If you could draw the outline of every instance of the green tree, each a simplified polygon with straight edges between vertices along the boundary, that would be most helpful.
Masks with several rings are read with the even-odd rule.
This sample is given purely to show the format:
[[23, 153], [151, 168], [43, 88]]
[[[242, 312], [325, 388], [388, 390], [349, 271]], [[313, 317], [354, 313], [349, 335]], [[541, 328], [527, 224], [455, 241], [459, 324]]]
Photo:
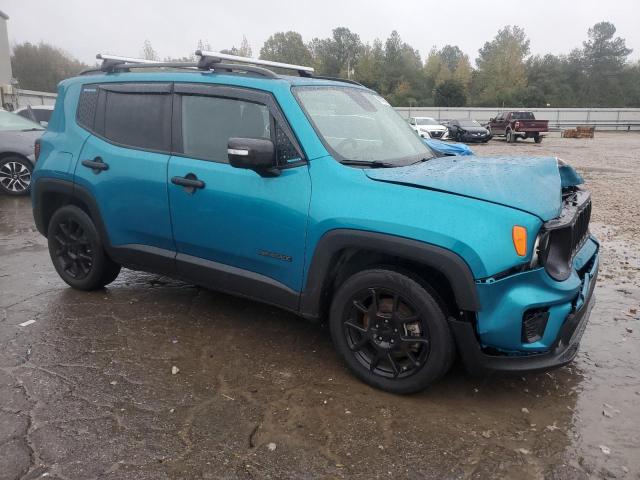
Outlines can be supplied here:
[[466, 56], [458, 46], [445, 45], [438, 53], [450, 71], [453, 72], [457, 69], [460, 61]]
[[479, 74], [474, 78], [479, 84], [476, 89], [481, 97], [475, 101], [483, 105], [495, 105], [500, 106], [514, 101], [514, 97], [527, 86], [527, 81], [525, 65], [525, 59], [529, 52], [529, 42], [523, 29], [517, 26], [507, 26], [500, 30], [493, 40], [485, 43], [479, 51], [479, 56], [476, 60]]
[[141, 51], [141, 55], [143, 59], [150, 60], [159, 60], [159, 58], [156, 52], [152, 46], [151, 42], [148, 39], [144, 41], [143, 47]]
[[239, 56], [246, 57], [252, 57], [252, 49], [244, 35], [240, 47], [233, 46], [229, 49], [224, 49], [219, 52], [222, 53]]
[[460, 82], [454, 79], [450, 79], [445, 81], [436, 87], [434, 93], [434, 105], [440, 107], [461, 107], [466, 105], [466, 94], [464, 85]]
[[361, 54], [358, 61], [355, 66], [354, 70], [354, 78], [359, 82], [378, 92], [382, 92], [382, 74], [384, 66], [385, 54], [382, 42], [377, 38], [372, 45], [368, 45], [363, 46]]
[[316, 68], [319, 73], [326, 75], [350, 77], [355, 68], [356, 63], [363, 50], [363, 45], [358, 35], [352, 32], [348, 28], [342, 27], [333, 29], [331, 38], [322, 39], [314, 38], [308, 46], [314, 58]]
[[75, 59], [60, 49], [45, 43], [34, 44], [26, 42], [14, 46], [11, 58], [12, 70], [20, 88], [40, 91], [55, 92], [58, 84], [63, 79], [77, 75], [81, 71], [90, 67]]
[[312, 57], [308, 48], [304, 43], [300, 34], [292, 30], [287, 32], [279, 32], [272, 35], [266, 40], [260, 51], [260, 58], [267, 60], [276, 61], [301, 65], [310, 65], [312, 62]]
[[608, 22], [599, 22], [588, 30], [588, 40], [583, 43], [583, 50], [582, 54], [585, 73], [587, 78], [586, 87], [583, 94], [591, 102], [591, 106], [623, 106], [622, 74], [627, 58], [632, 50], [626, 47], [626, 41], [620, 37], [614, 37], [616, 30], [615, 26]]

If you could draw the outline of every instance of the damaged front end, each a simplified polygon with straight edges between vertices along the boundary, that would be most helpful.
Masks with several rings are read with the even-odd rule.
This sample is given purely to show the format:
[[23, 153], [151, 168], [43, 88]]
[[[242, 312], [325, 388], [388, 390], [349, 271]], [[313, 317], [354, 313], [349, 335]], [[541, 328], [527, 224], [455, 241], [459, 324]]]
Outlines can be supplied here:
[[599, 242], [588, 232], [592, 206], [590, 193], [581, 187], [582, 179], [576, 171], [559, 160], [558, 167], [562, 184], [562, 208], [558, 216], [544, 222], [537, 237], [532, 258], [527, 268], [511, 275], [476, 281], [482, 308], [476, 315], [475, 323], [466, 321], [450, 320], [465, 365], [472, 372], [503, 371], [517, 372], [549, 369], [569, 363], [577, 354], [579, 343], [595, 301], [593, 294], [599, 265]]

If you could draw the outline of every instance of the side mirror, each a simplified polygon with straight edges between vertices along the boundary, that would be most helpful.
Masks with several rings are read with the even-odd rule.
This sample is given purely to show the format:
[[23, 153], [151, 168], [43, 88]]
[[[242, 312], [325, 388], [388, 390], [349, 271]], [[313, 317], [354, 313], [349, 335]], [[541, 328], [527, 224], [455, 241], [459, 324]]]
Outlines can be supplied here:
[[251, 138], [239, 138], [235, 137], [228, 140], [228, 158], [230, 165], [236, 168], [250, 169], [261, 175], [270, 177], [279, 175], [281, 171], [276, 168], [276, 162], [275, 149], [273, 144], [270, 140]]
[[493, 117], [489, 119], [490, 122], [494, 122], [495, 121], [495, 117], [494, 119]]

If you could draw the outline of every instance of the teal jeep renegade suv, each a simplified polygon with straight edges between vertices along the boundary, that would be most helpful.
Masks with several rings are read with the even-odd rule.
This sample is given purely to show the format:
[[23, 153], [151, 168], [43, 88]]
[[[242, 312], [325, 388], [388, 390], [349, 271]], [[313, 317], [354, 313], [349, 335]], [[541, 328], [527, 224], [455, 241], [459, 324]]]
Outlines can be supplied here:
[[446, 373], [457, 356], [473, 372], [540, 370], [565, 364], [573, 360], [593, 304], [599, 245], [589, 232], [591, 201], [576, 171], [555, 158], [437, 157], [380, 95], [352, 81], [315, 77], [310, 68], [265, 62], [271, 66], [296, 70], [297, 75], [285, 76], [268, 69], [215, 53], [199, 52], [198, 64], [141, 63], [126, 58], [104, 57], [102, 68], [61, 82], [49, 127], [38, 143], [32, 191], [34, 219], [40, 232], [47, 237], [52, 263], [63, 280], [76, 289], [90, 290], [104, 287], [117, 277], [121, 266], [173, 276], [196, 284], [272, 304], [311, 319], [327, 319], [336, 349], [356, 376], [375, 387], [398, 393], [419, 391]]

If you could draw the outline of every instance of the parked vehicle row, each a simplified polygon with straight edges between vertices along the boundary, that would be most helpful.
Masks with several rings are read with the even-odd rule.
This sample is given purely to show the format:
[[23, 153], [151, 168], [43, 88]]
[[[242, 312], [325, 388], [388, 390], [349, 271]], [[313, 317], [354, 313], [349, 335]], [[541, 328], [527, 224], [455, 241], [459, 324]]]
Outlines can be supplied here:
[[548, 132], [548, 120], [536, 120], [532, 112], [522, 111], [508, 111], [499, 113], [484, 125], [473, 119], [453, 119], [440, 122], [431, 117], [409, 117], [408, 121], [411, 127], [415, 131], [423, 138], [447, 139], [459, 142], [486, 142], [495, 137], [504, 137], [508, 143], [512, 143], [519, 139], [526, 139], [531, 138], [538, 144]]

